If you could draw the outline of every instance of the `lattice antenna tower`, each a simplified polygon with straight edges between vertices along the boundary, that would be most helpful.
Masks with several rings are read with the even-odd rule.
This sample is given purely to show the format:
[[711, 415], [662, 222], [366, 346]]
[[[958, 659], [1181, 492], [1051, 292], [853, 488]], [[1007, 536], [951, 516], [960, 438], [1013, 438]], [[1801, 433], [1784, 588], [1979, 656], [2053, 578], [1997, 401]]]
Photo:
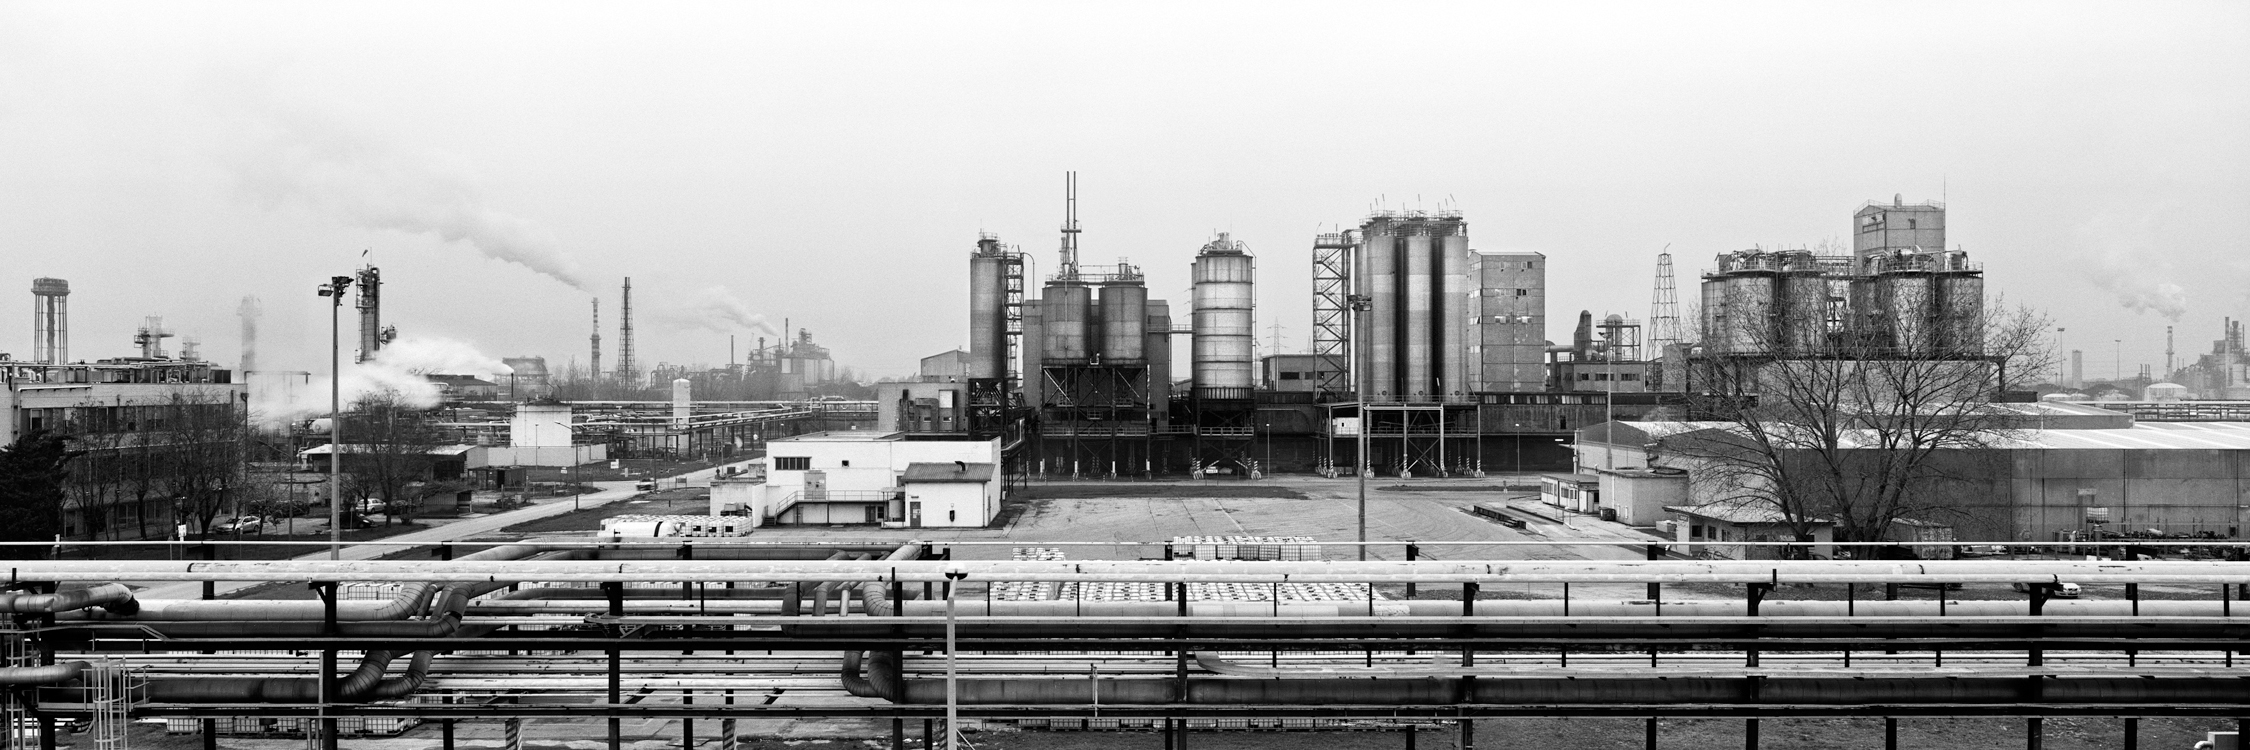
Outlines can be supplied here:
[[1675, 279], [1671, 257], [1668, 252], [1659, 252], [1650, 318], [1651, 332], [1651, 344], [1657, 356], [1661, 356], [1668, 346], [1680, 343], [1679, 314]]

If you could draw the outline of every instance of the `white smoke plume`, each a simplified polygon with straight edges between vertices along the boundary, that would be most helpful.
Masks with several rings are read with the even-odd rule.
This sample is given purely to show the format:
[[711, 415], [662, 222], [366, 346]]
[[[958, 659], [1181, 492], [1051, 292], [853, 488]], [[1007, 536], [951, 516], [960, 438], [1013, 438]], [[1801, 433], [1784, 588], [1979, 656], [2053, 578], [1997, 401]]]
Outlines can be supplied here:
[[754, 313], [728, 288], [722, 285], [712, 285], [690, 294], [669, 299], [655, 310], [654, 320], [681, 329], [702, 329], [725, 333], [743, 330], [753, 331], [776, 337], [781, 335], [765, 316]]
[[249, 142], [228, 160], [246, 193], [259, 199], [269, 209], [286, 202], [299, 202], [335, 220], [353, 226], [429, 235], [451, 242], [466, 242], [488, 258], [514, 263], [582, 290], [588, 289], [579, 263], [559, 248], [554, 235], [533, 221], [486, 206], [468, 179], [442, 166], [436, 155], [407, 153], [342, 122], [306, 111], [267, 109], [244, 118], [243, 127]]
[[[469, 375], [484, 378], [504, 377], [514, 371], [500, 360], [484, 354], [464, 342], [434, 337], [405, 337], [385, 346], [374, 359], [364, 363], [346, 364], [337, 382], [345, 409], [363, 397], [394, 392], [403, 404], [423, 408], [435, 406], [441, 401], [441, 388], [423, 376], [433, 374]], [[324, 415], [329, 411], [331, 385], [325, 374], [315, 374], [301, 385], [253, 390], [252, 415], [267, 425], [280, 425]]]
[[2103, 213], [2091, 217], [2078, 227], [2078, 241], [2086, 248], [2099, 248], [2085, 253], [2084, 270], [2093, 284], [2115, 295], [2120, 305], [2137, 313], [2156, 313], [2171, 321], [2179, 321], [2187, 313], [2188, 293], [2183, 286], [2170, 280], [2175, 277], [2164, 259], [2169, 255], [2150, 238], [2159, 237], [2177, 207], [2166, 207], [2135, 215]]
[[2151, 267], [2146, 257], [2138, 258], [2119, 252], [2112, 252], [2104, 255], [2099, 262], [2089, 267], [2091, 282], [2115, 295], [2120, 305], [2137, 313], [2156, 313], [2176, 323], [2187, 313], [2187, 291], [2179, 284], [2164, 280], [2164, 269]]

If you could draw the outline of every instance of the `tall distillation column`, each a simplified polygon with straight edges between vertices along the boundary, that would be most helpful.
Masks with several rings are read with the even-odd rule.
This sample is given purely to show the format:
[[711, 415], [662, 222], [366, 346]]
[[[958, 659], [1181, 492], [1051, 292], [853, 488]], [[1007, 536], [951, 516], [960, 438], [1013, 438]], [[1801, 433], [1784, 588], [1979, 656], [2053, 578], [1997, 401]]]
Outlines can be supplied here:
[[381, 282], [379, 269], [371, 265], [357, 271], [357, 296], [355, 304], [359, 320], [359, 347], [355, 362], [365, 362], [376, 357], [382, 346], [391, 340], [391, 332], [382, 329], [380, 321], [380, 293]]
[[35, 296], [33, 361], [44, 363], [64, 363], [68, 361], [67, 298], [70, 292], [68, 282], [62, 279], [41, 277], [33, 281], [32, 291]]

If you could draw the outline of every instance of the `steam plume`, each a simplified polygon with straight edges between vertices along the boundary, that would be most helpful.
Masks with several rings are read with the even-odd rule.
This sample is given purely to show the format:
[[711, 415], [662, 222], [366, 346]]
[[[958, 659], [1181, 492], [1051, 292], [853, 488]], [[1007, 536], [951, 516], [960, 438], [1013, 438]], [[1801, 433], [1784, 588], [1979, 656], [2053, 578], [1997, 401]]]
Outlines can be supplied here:
[[230, 162], [245, 191], [271, 208], [285, 202], [300, 202], [328, 217], [353, 226], [429, 235], [451, 242], [466, 242], [488, 258], [513, 263], [580, 289], [588, 289], [577, 261], [558, 248], [552, 233], [533, 221], [487, 207], [470, 181], [440, 165], [434, 156], [406, 153], [342, 123], [307, 112], [274, 110], [255, 114], [244, 124], [252, 140]]
[[[514, 372], [511, 367], [463, 342], [435, 337], [403, 337], [380, 350], [374, 360], [347, 366], [338, 381], [345, 409], [362, 398], [387, 392], [397, 394], [402, 404], [420, 408], [437, 406], [442, 395], [439, 387], [422, 376], [429, 374], [459, 374], [493, 378]], [[329, 379], [315, 375], [301, 388], [275, 388], [253, 394], [252, 414], [271, 426], [310, 418], [328, 413]]]
[[2115, 295], [2120, 305], [2137, 313], [2156, 313], [2171, 321], [2179, 321], [2187, 313], [2187, 292], [2181, 285], [2161, 279], [2161, 269], [2150, 269], [2145, 259], [2134, 259], [2114, 252], [2104, 256], [2092, 270], [2091, 279], [2097, 286]]
[[675, 327], [685, 329], [704, 329], [723, 333], [746, 329], [777, 337], [781, 336], [764, 316], [754, 313], [729, 289], [722, 285], [713, 285], [671, 301], [657, 311], [656, 319]]

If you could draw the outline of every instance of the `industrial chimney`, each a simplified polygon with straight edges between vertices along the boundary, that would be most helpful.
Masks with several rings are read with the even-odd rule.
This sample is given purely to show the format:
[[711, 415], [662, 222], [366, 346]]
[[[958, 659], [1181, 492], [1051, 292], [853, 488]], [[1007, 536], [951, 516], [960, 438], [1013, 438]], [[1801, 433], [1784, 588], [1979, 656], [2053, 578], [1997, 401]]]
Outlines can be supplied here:
[[43, 277], [33, 280], [32, 292], [35, 296], [33, 362], [59, 364], [68, 362], [67, 299], [70, 292], [67, 280]]

